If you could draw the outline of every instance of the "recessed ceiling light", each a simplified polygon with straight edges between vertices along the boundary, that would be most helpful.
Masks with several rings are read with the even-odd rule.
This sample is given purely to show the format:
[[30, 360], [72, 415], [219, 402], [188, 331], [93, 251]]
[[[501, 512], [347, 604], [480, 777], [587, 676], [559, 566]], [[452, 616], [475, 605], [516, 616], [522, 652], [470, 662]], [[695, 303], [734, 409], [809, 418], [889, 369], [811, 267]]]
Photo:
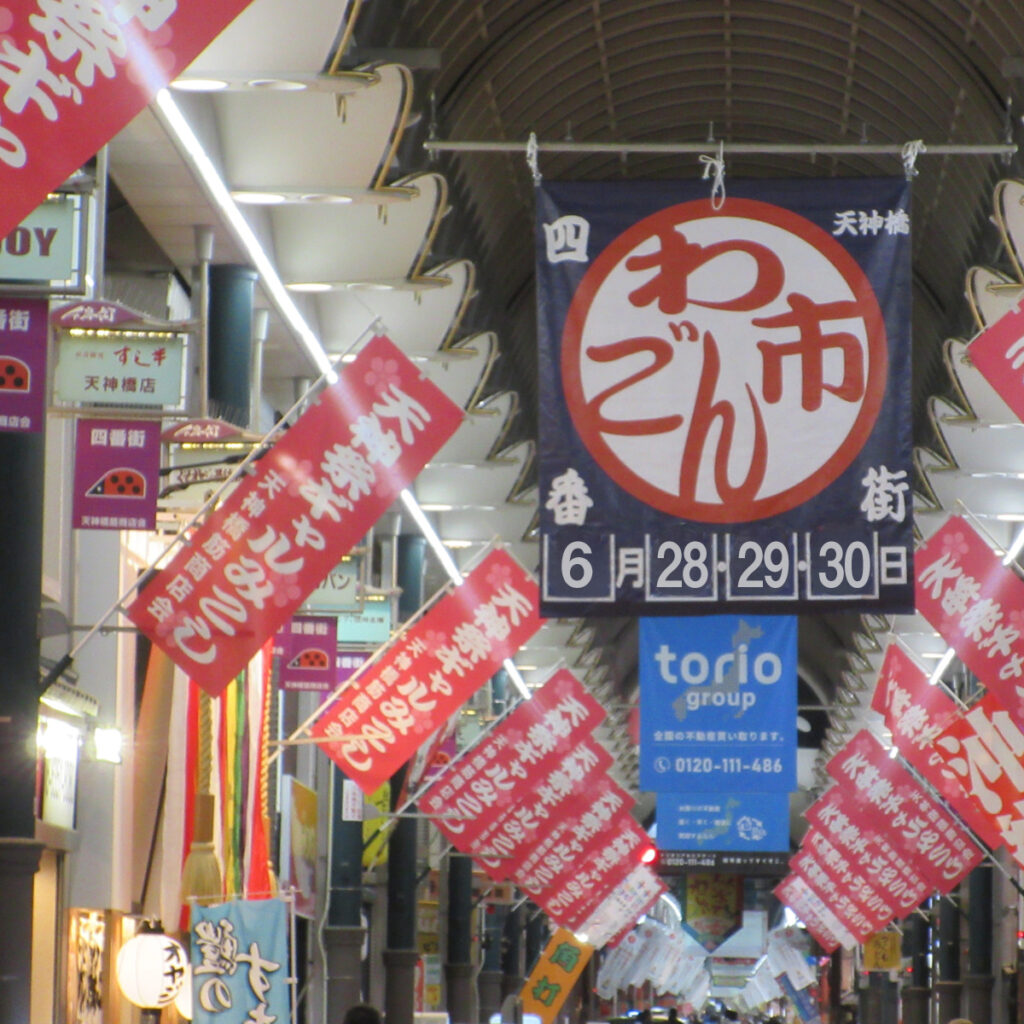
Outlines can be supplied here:
[[237, 203], [251, 205], [275, 205], [285, 202], [285, 197], [282, 193], [272, 192], [250, 191], [236, 191], [231, 193]]
[[228, 87], [228, 82], [220, 79], [186, 78], [176, 80], [170, 83], [170, 87], [175, 90], [185, 92], [214, 92], [223, 90]]
[[295, 292], [314, 293], [326, 292], [331, 290], [331, 284], [324, 282], [296, 282], [285, 285], [288, 289]]
[[301, 91], [307, 88], [305, 83], [293, 80], [265, 78], [265, 79], [250, 79], [247, 84], [254, 89], [285, 91]]

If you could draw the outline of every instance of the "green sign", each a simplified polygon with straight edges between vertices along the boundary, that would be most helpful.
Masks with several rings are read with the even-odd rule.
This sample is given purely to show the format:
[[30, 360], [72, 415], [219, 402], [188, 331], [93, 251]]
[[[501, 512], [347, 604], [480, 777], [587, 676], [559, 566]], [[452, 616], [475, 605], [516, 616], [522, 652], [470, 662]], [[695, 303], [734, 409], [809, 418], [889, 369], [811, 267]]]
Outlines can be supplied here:
[[71, 279], [75, 269], [75, 255], [77, 248], [76, 202], [72, 196], [62, 196], [47, 200], [19, 225], [0, 241], [0, 279], [8, 281], [38, 282], [65, 281]]
[[129, 331], [105, 335], [60, 335], [58, 339], [58, 359], [54, 380], [55, 397], [57, 401], [109, 405], [180, 407], [182, 402], [183, 339], [180, 335], [163, 334], [150, 336]]

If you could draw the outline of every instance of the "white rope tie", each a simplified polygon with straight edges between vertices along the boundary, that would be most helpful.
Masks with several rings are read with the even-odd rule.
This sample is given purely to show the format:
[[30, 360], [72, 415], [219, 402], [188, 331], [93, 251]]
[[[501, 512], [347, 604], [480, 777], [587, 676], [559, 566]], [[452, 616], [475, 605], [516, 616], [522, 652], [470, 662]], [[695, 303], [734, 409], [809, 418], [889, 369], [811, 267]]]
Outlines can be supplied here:
[[915, 166], [918, 155], [926, 151], [926, 146], [921, 139], [905, 142], [901, 150], [901, 158], [903, 165], [905, 177], [908, 181], [913, 179], [919, 173]]
[[528, 139], [526, 149], [526, 158], [527, 164], [532, 176], [533, 182], [535, 187], [539, 187], [542, 181], [542, 177], [539, 167], [538, 156], [539, 148], [536, 134], [531, 132]]
[[725, 176], [724, 143], [720, 141], [717, 156], [711, 156], [704, 154], [699, 155], [699, 160], [703, 166], [702, 180], [706, 180], [713, 175], [711, 193], [711, 205], [714, 210], [719, 210], [724, 203], [726, 195], [724, 180]]

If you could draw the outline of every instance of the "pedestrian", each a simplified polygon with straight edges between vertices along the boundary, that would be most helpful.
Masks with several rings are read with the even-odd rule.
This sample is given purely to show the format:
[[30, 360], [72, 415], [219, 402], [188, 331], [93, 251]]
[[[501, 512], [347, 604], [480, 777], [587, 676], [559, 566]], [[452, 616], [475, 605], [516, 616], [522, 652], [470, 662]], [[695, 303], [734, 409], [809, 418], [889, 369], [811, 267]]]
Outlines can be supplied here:
[[345, 1013], [343, 1019], [342, 1024], [383, 1024], [382, 1016], [379, 1010], [371, 1004], [360, 1004], [352, 1005]]

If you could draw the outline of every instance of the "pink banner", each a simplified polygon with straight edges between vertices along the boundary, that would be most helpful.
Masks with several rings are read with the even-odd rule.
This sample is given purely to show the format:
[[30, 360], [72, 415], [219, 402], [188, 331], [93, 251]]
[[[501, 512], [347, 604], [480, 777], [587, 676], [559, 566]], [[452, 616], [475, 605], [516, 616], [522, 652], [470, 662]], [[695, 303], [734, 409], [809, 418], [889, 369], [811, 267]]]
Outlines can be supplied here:
[[790, 869], [805, 881], [808, 886], [815, 891], [859, 943], [881, 928], [882, 923], [868, 914], [848, 892], [846, 879], [835, 875], [822, 861], [807, 849], [802, 848], [790, 860]]
[[356, 544], [459, 425], [463, 414], [388, 338], [374, 337], [340, 376], [254, 466], [253, 471], [208, 518], [162, 570], [142, 588], [127, 613], [132, 622], [210, 694], [217, 696], [267, 638], [276, 632], [340, 558]]
[[829, 955], [842, 945], [848, 947], [855, 944], [853, 938], [817, 895], [807, 885], [802, 878], [794, 874], [791, 874], [776, 886], [773, 892], [782, 903], [792, 909]]
[[953, 773], [945, 766], [944, 759], [936, 748], [936, 740], [951, 724], [962, 717], [954, 701], [940, 685], [930, 685], [929, 676], [898, 646], [890, 644], [881, 668], [871, 707], [882, 715], [899, 752], [940, 794], [970, 829], [992, 848], [1001, 844], [1000, 836]]
[[935, 750], [944, 768], [973, 800], [977, 816], [983, 816], [989, 832], [995, 833], [997, 840], [994, 845], [1004, 842], [1017, 864], [1024, 867], [1024, 734], [992, 694], [987, 694], [965, 714], [951, 721], [935, 743]]
[[915, 867], [930, 884], [945, 895], [982, 859], [982, 852], [962, 829], [959, 822], [932, 799], [904, 768], [891, 758], [869, 731], [861, 730], [826, 765], [827, 773], [846, 787], [853, 786], [851, 793], [864, 804], [877, 822], [889, 824], [887, 836], [892, 844], [910, 856]]
[[250, 0], [205, 0], [201, 4], [170, 0], [93, 0], [89, 3], [64, 4], [27, 0], [0, 9], [0, 34], [4, 49], [0, 83], [3, 102], [0, 124], [0, 239], [13, 229], [57, 187], [86, 162], [143, 109], [159, 89], [179, 74], [247, 5]]
[[537, 585], [530, 574], [502, 549], [492, 551], [459, 586], [444, 596], [393, 643], [384, 655], [351, 682], [310, 730], [328, 756], [369, 795], [377, 789], [539, 628]]
[[979, 334], [970, 344], [967, 351], [971, 362], [1003, 399], [1018, 418], [1024, 420], [1024, 338], [1024, 309], [1019, 307], [1010, 310], [994, 323]]
[[1024, 583], [963, 517], [951, 516], [917, 551], [915, 562], [917, 611], [925, 617], [1021, 726], [1024, 722]]
[[932, 886], [915, 868], [913, 862], [902, 854], [886, 837], [885, 828], [876, 827], [877, 816], [872, 815], [870, 807], [858, 802], [847, 790], [834, 785], [805, 811], [805, 816], [814, 829], [826, 836], [840, 848], [863, 878], [867, 878], [883, 897], [892, 904], [896, 916], [901, 919], [922, 903], [932, 893]]

